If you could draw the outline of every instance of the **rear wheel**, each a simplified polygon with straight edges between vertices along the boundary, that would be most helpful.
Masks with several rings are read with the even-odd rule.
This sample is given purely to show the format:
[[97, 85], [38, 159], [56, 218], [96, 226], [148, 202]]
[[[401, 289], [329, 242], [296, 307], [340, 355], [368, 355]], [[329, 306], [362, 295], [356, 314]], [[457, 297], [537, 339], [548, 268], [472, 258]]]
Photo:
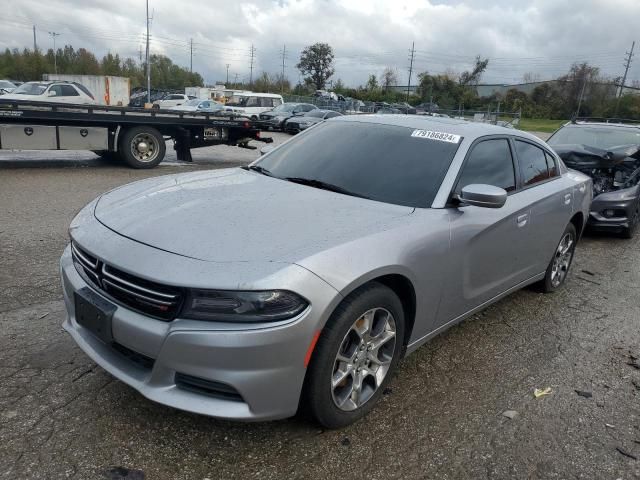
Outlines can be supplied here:
[[371, 283], [349, 295], [336, 310], [322, 332], [308, 370], [303, 399], [304, 405], [321, 425], [328, 428], [338, 428], [351, 424], [364, 416], [373, 408], [392, 376], [399, 360], [404, 338], [404, 315], [401, 302], [392, 290], [378, 283]]
[[138, 169], [147, 169], [152, 168], [159, 164], [165, 156], [166, 146], [163, 136], [159, 131], [151, 127], [142, 126], [132, 128], [124, 132], [120, 140], [119, 153], [124, 160], [130, 167]]
[[547, 268], [544, 280], [542, 282], [544, 292], [549, 293], [557, 290], [563, 286], [567, 277], [573, 258], [577, 239], [577, 235], [575, 227], [573, 223], [569, 223], [564, 232], [557, 247], [553, 257]]

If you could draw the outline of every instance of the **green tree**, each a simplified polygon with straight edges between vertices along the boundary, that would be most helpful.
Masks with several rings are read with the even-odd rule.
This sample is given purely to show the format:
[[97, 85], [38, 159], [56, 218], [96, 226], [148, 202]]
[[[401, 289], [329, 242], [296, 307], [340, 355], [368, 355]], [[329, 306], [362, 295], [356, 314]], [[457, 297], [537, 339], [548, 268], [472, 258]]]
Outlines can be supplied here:
[[325, 43], [317, 43], [305, 48], [302, 53], [299, 62], [296, 66], [301, 73], [305, 78], [305, 82], [314, 85], [316, 89], [323, 89], [327, 81], [334, 73], [333, 62], [334, 58], [334, 54], [331, 46]]

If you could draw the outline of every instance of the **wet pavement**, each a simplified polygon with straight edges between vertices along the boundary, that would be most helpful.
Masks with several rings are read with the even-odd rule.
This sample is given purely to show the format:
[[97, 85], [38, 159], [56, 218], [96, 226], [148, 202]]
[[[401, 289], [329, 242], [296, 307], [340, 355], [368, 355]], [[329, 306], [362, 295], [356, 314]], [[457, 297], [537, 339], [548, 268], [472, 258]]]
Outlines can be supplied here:
[[[0, 478], [165, 479], [403, 478], [456, 479], [542, 478], [547, 479], [639, 479], [640, 473], [640, 442], [640, 237], [631, 241], [609, 236], [587, 236], [579, 245], [566, 288], [556, 294], [543, 295], [532, 289], [521, 290], [431, 341], [401, 363], [398, 374], [375, 411], [358, 423], [339, 431], [324, 431], [304, 418], [257, 424], [232, 423], [186, 413], [155, 404], [109, 375], [83, 354], [61, 327], [64, 315], [56, 263], [67, 242], [67, 225], [81, 207], [104, 190], [148, 176], [245, 163], [258, 156], [258, 152], [216, 147], [196, 150], [194, 166], [169, 162], [152, 171], [136, 171], [95, 161], [90, 153], [24, 153], [0, 152], [0, 459]], [[551, 387], [551, 394], [535, 399], [533, 389]], [[510, 419], [502, 414], [507, 410], [518, 412]]]

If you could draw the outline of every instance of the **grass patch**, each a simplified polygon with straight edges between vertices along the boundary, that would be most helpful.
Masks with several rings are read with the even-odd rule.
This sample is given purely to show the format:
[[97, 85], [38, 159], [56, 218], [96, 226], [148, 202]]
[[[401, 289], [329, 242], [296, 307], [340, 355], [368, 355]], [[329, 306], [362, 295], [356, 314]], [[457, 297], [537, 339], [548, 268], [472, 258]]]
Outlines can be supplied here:
[[536, 119], [532, 119], [522, 118], [518, 126], [519, 129], [527, 131], [531, 131], [551, 133], [568, 121], [566, 120]]

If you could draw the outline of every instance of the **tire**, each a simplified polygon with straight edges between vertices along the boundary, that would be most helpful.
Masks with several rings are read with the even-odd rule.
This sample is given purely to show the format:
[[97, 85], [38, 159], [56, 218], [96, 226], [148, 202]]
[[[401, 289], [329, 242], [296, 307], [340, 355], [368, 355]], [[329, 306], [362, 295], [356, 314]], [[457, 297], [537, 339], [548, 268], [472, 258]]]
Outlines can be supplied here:
[[[340, 428], [359, 420], [373, 408], [394, 374], [403, 346], [405, 320], [401, 301], [393, 291], [379, 283], [373, 282], [353, 292], [338, 306], [321, 333], [308, 369], [302, 399], [302, 408], [308, 411], [318, 423], [327, 428]], [[337, 358], [341, 352], [343, 360]], [[373, 336], [366, 334], [373, 332]]]
[[549, 293], [554, 292], [562, 287], [566, 280], [574, 256], [577, 239], [577, 233], [573, 223], [569, 223], [563, 233], [556, 249], [546, 271], [545, 276], [541, 283], [542, 288], [545, 293]]
[[166, 145], [163, 136], [154, 128], [145, 126], [131, 128], [125, 131], [120, 138], [118, 153], [129, 166], [136, 169], [148, 169], [153, 168], [159, 164], [164, 158], [166, 150]]
[[632, 239], [636, 232], [638, 225], [640, 222], [640, 198], [636, 203], [634, 212], [632, 217], [630, 221], [629, 227], [625, 228], [622, 232], [622, 237], [628, 239]]

